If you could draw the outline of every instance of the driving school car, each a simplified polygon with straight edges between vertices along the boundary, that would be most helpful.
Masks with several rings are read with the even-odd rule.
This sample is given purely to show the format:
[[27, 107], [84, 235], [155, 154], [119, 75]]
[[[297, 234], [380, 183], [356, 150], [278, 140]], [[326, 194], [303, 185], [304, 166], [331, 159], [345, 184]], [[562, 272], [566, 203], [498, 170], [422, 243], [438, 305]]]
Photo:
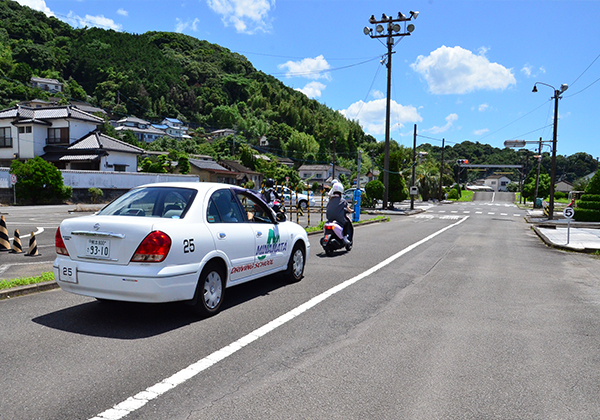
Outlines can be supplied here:
[[186, 301], [198, 313], [206, 316], [218, 313], [224, 298], [226, 288], [277, 272], [284, 272], [291, 281], [300, 281], [311, 248], [306, 232], [299, 224], [285, 220], [285, 215], [276, 215], [261, 198], [249, 190], [227, 184], [187, 183], [155, 183], [134, 188], [106, 206], [97, 214], [64, 220], [56, 231], [55, 240], [57, 256], [53, 265], [55, 278], [62, 290], [103, 300], [138, 302], [157, 302]]

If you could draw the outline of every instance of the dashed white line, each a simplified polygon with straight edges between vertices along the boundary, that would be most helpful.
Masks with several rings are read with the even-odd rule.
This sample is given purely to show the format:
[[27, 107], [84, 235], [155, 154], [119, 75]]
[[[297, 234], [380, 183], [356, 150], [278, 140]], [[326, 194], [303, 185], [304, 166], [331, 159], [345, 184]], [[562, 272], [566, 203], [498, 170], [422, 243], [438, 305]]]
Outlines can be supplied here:
[[142, 407], [152, 400], [190, 379], [270, 332], [290, 321], [328, 298], [374, 273], [397, 259], [444, 232], [464, 222], [470, 216], [466, 216], [457, 222], [447, 226], [402, 250], [383, 261], [360, 274], [328, 290], [263, 326], [225, 347], [192, 364], [171, 376], [99, 414], [89, 420], [119, 420]]

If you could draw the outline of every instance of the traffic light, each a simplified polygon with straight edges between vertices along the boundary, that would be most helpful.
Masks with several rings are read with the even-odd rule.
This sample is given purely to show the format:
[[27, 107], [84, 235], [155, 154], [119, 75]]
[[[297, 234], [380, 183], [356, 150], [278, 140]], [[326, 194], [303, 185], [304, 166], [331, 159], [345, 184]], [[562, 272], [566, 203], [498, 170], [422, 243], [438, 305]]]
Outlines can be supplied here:
[[457, 162], [458, 165], [464, 165], [469, 164], [469, 163], [468, 159], [458, 159]]

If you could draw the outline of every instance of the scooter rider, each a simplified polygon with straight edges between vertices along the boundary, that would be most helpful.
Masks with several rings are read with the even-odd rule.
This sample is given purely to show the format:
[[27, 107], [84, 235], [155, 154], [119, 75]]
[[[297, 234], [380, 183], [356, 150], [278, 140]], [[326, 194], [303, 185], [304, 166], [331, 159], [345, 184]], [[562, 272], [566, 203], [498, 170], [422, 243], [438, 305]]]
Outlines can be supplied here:
[[350, 244], [352, 242], [353, 230], [352, 222], [346, 217], [347, 214], [353, 212], [348, 202], [343, 198], [344, 186], [338, 181], [334, 181], [334, 182], [329, 193], [329, 201], [327, 205], [326, 213], [327, 221], [330, 222], [335, 221], [343, 227], [344, 241], [346, 245]]
[[275, 183], [272, 178], [268, 178], [264, 183], [264, 187], [262, 193], [264, 199], [271, 208], [275, 200], [281, 200], [280, 195], [276, 191], [274, 187]]

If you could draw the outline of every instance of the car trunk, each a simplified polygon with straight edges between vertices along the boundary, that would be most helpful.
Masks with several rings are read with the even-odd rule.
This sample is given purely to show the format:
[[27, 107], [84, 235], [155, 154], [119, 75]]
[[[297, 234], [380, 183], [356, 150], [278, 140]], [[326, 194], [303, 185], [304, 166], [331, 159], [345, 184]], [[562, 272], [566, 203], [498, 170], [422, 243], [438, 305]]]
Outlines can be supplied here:
[[61, 225], [61, 234], [71, 259], [79, 261], [92, 261], [100, 263], [104, 262], [112, 264], [127, 265], [140, 244], [152, 230], [152, 224], [148, 218], [140, 217], [114, 216], [89, 216], [91, 217], [76, 218], [64, 220]]

